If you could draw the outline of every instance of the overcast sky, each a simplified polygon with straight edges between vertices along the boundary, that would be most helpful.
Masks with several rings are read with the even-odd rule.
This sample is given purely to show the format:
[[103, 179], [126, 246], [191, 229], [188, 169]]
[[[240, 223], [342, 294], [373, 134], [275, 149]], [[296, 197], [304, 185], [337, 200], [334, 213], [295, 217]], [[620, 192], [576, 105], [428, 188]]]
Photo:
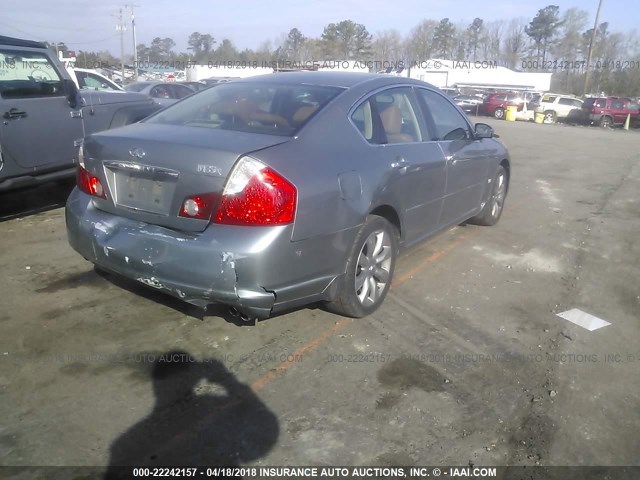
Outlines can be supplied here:
[[[551, 3], [560, 6], [561, 13], [574, 5], [590, 12], [590, 25], [594, 21], [598, 0], [528, 0], [524, 1], [506, 0], [339, 0], [308, 1], [266, 0], [213, 1], [209, 0], [135, 0], [136, 8], [137, 41], [148, 45], [154, 37], [171, 37], [177, 44], [176, 51], [186, 51], [188, 35], [193, 32], [210, 33], [218, 42], [227, 37], [240, 49], [256, 48], [265, 40], [275, 41], [295, 26], [309, 37], [318, 37], [326, 24], [347, 19], [364, 24], [370, 33], [395, 28], [405, 35], [424, 18], [438, 19], [448, 17], [454, 23], [469, 23], [477, 16], [487, 21], [520, 17], [533, 18], [538, 10]], [[119, 35], [115, 28], [118, 9], [134, 0], [104, 0], [96, 2], [83, 0], [29, 1], [5, 0], [0, 21], [0, 34], [28, 39], [66, 42], [70, 49], [91, 51], [108, 50], [116, 55], [120, 53]], [[609, 21], [612, 30], [627, 31], [638, 27], [640, 17], [639, 0], [604, 0], [600, 21]], [[127, 15], [127, 30], [125, 34], [125, 55], [133, 52], [129, 15]]]

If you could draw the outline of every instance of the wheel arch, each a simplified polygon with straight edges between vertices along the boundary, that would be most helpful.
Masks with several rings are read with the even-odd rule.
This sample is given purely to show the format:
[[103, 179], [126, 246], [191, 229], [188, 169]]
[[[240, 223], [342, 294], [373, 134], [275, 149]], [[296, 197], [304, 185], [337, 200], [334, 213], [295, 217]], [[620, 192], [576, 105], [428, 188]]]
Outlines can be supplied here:
[[376, 215], [386, 219], [390, 223], [397, 229], [398, 233], [400, 239], [402, 239], [403, 233], [402, 223], [400, 217], [397, 212], [395, 208], [387, 204], [383, 204], [375, 207], [369, 213], [369, 215]]

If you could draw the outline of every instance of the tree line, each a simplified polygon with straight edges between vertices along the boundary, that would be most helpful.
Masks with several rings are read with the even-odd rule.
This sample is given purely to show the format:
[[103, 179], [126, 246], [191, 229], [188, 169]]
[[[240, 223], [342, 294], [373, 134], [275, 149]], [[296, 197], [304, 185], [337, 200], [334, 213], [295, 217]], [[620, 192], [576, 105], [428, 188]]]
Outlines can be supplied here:
[[[224, 61], [284, 63], [332, 60], [371, 60], [410, 64], [433, 58], [474, 62], [486, 61], [517, 70], [553, 72], [552, 90], [580, 94], [584, 77], [584, 64], [591, 46], [592, 54], [591, 91], [605, 91], [610, 94], [640, 96], [640, 38], [637, 32], [613, 32], [606, 21], [597, 26], [593, 44], [588, 12], [576, 7], [561, 11], [557, 5], [549, 5], [539, 10], [533, 19], [519, 18], [491, 21], [475, 18], [470, 24], [454, 23], [447, 17], [440, 20], [425, 19], [404, 34], [395, 29], [384, 30], [373, 35], [361, 24], [348, 20], [327, 24], [319, 37], [308, 37], [296, 27], [274, 40], [265, 40], [258, 48], [239, 50], [228, 37], [219, 40], [209, 33], [193, 32], [188, 38], [187, 52], [176, 52], [176, 42], [171, 38], [155, 37], [149, 45], [139, 43], [137, 50], [139, 61], [159, 62], [174, 61], [184, 63], [204, 64]], [[107, 52], [82, 52], [78, 54], [79, 65], [117, 60]]]

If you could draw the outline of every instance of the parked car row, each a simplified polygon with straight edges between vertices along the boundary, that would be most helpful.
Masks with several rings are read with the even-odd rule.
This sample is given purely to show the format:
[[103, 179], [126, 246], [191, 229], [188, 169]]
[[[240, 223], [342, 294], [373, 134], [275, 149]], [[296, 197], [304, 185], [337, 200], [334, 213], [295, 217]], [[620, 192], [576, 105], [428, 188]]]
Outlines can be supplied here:
[[492, 116], [498, 119], [505, 119], [507, 107], [515, 107], [521, 116], [524, 110], [530, 112], [527, 118], [533, 120], [535, 114], [542, 114], [542, 123], [551, 124], [559, 121], [573, 123], [597, 125], [607, 128], [616, 125], [623, 125], [629, 117], [631, 126], [640, 126], [640, 104], [638, 99], [623, 97], [591, 97], [584, 100], [571, 95], [548, 93], [541, 95], [530, 92], [499, 92], [486, 94], [482, 99], [479, 95], [459, 95], [454, 97], [454, 102], [465, 112], [480, 115]]

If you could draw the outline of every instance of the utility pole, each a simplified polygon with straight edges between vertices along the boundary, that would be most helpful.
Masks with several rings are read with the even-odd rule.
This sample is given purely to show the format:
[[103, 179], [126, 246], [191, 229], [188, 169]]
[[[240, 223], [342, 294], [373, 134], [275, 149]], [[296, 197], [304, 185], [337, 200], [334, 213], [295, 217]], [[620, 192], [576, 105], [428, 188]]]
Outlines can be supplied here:
[[588, 55], [586, 64], [586, 68], [584, 84], [583, 89], [583, 96], [587, 94], [588, 90], [589, 72], [590, 66], [596, 34], [598, 26], [600, 11], [602, 6], [603, 0], [599, 0], [599, 3], [592, 32], [591, 38], [588, 51]]
[[122, 85], [124, 85], [125, 81], [125, 74], [124, 51], [124, 31], [126, 30], [126, 26], [123, 22], [123, 15], [122, 8], [120, 8], [119, 13], [117, 17], [118, 19], [118, 23], [116, 27], [116, 30], [120, 31], [121, 60]]
[[138, 66], [137, 43], [136, 37], [135, 18], [135, 13], [134, 9], [140, 5], [133, 3], [129, 5], [124, 5], [131, 10], [131, 21], [133, 42], [134, 62], [134, 79], [137, 83], [138, 79], [138, 72], [139, 64]]

